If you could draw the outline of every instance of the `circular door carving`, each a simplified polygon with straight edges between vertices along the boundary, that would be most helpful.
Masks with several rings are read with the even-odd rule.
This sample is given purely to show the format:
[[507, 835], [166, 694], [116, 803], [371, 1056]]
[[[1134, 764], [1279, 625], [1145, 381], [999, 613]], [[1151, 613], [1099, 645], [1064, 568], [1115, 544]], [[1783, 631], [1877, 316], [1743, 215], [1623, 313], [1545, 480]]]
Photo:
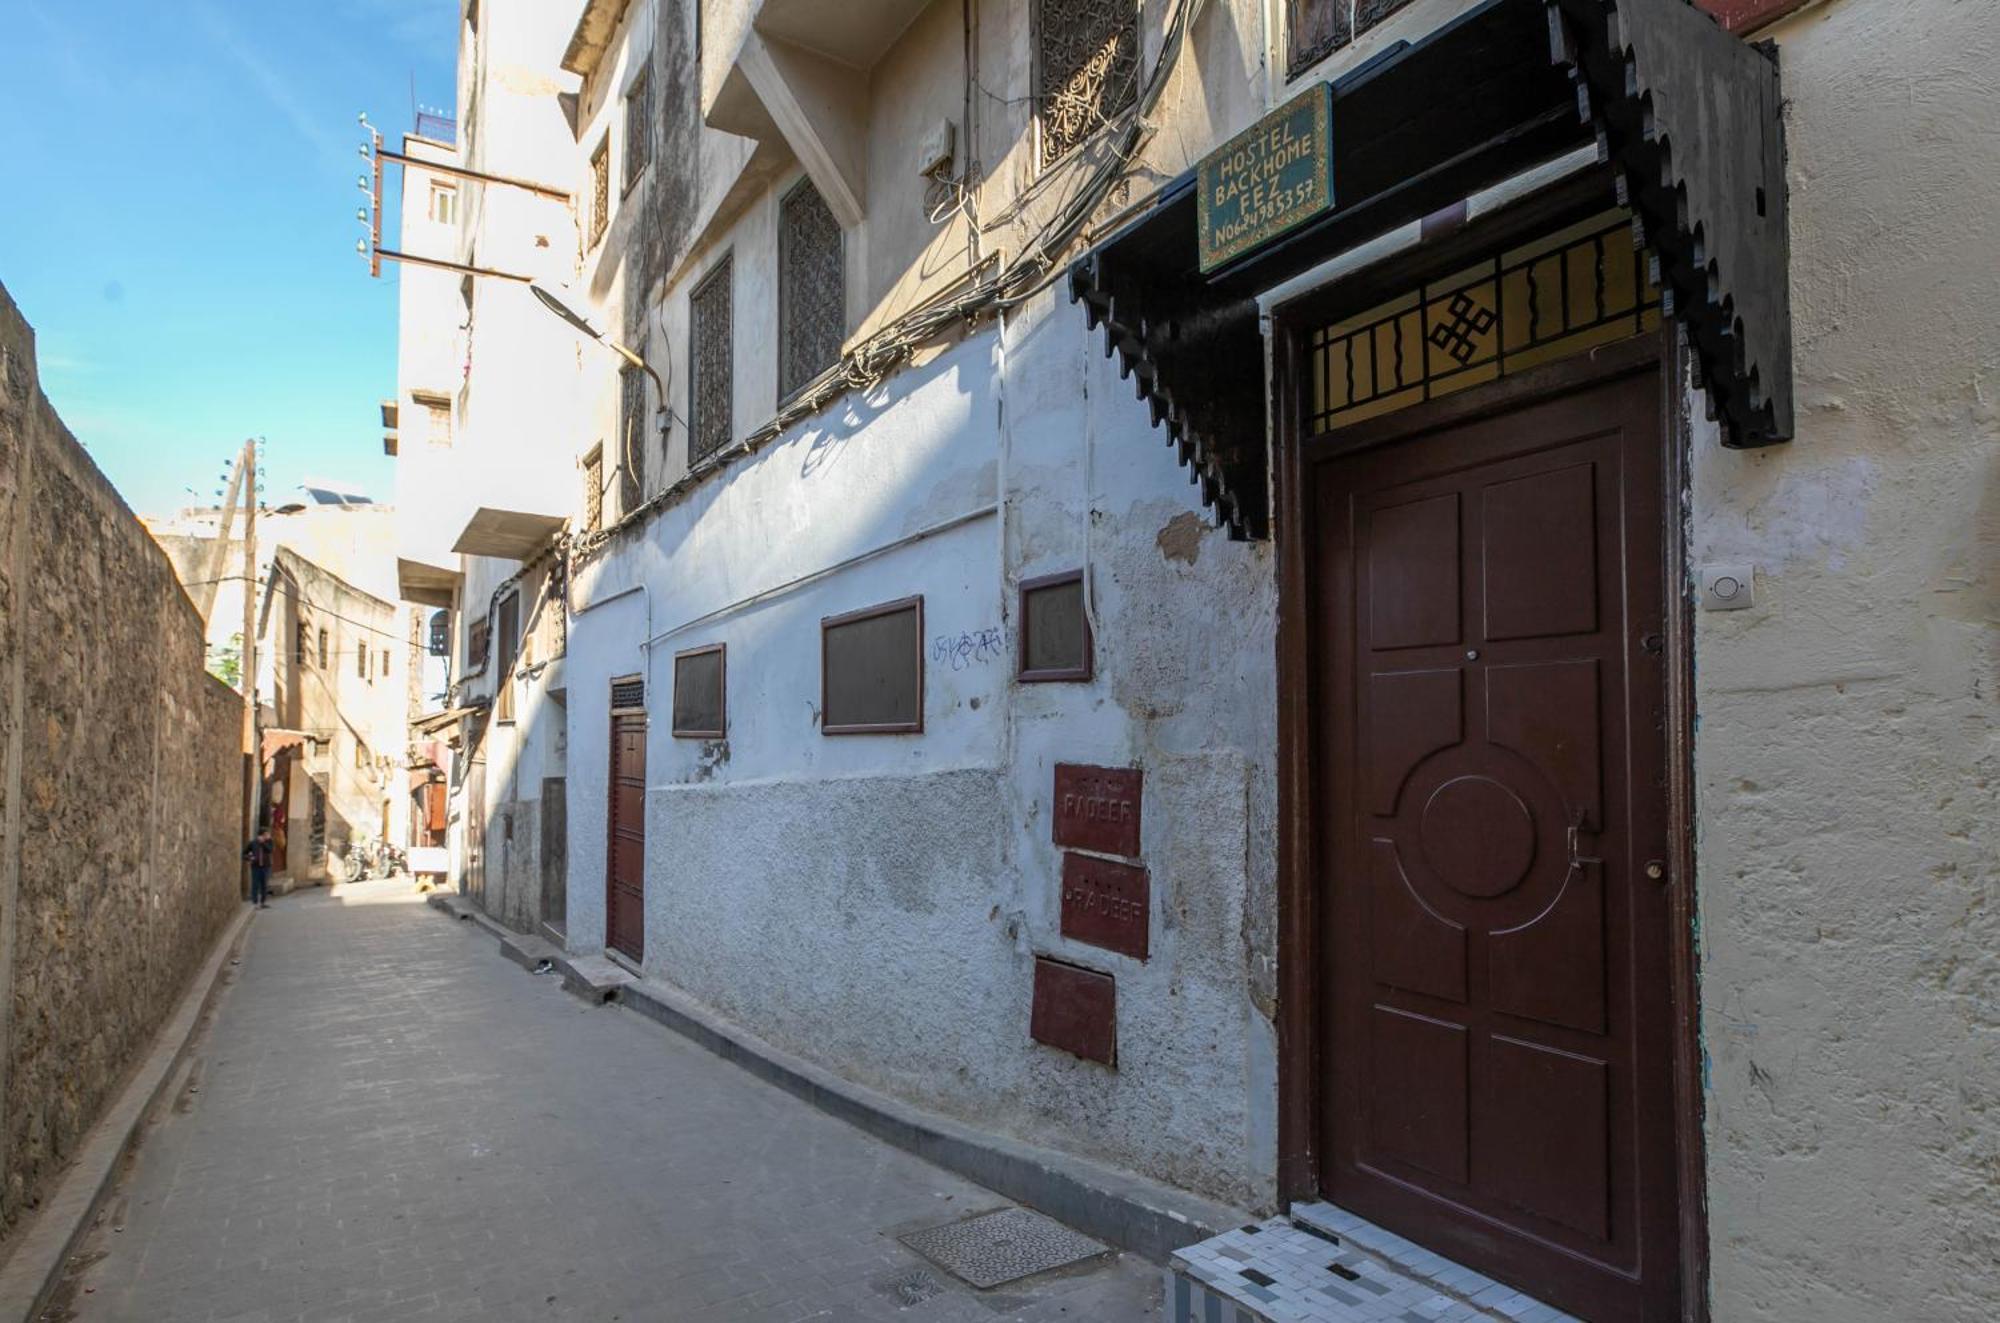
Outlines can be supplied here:
[[1423, 808], [1420, 833], [1423, 854], [1438, 878], [1463, 895], [1485, 899], [1500, 896], [1521, 885], [1535, 856], [1535, 826], [1533, 816], [1518, 794], [1499, 782], [1484, 775], [1466, 775], [1447, 780], [1434, 791]]

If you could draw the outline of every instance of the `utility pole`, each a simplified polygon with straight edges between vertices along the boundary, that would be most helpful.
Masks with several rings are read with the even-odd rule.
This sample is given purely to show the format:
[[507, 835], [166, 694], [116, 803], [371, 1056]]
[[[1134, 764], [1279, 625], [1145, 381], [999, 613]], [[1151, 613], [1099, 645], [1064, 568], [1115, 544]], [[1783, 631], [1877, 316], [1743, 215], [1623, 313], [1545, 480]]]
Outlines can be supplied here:
[[[258, 607], [256, 520], [258, 494], [256, 438], [245, 440], [238, 466], [242, 481], [245, 522], [243, 545], [243, 614], [240, 674], [244, 698], [243, 726], [244, 778], [242, 805], [242, 839], [249, 840], [256, 828], [261, 784], [261, 759], [256, 690], [256, 618]], [[239, 880], [241, 895], [249, 897], [247, 863]]]

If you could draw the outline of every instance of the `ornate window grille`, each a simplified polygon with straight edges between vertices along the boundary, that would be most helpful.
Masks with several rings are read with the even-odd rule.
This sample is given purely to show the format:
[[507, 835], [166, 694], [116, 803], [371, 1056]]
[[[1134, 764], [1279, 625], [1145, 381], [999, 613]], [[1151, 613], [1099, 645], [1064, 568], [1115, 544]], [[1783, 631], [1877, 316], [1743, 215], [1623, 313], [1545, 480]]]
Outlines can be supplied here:
[[623, 189], [629, 193], [651, 159], [652, 107], [652, 89], [648, 70], [643, 67], [625, 97], [625, 140]]
[[584, 500], [584, 526], [587, 531], [595, 531], [603, 525], [603, 452], [600, 446], [593, 449], [583, 462]]
[[1409, 4], [1412, 0], [1286, 0], [1288, 43], [1287, 76], [1295, 77]]
[[646, 457], [646, 379], [639, 369], [628, 366], [621, 371], [619, 433], [621, 440], [620, 463], [621, 480], [620, 485], [621, 511], [628, 513], [639, 505], [643, 498]]
[[1313, 433], [1320, 433], [1531, 368], [1606, 343], [1654, 330], [1660, 325], [1660, 293], [1650, 280], [1648, 254], [1634, 245], [1630, 216], [1611, 211], [1521, 246], [1493, 254], [1474, 265], [1310, 333], [1307, 410]]
[[808, 179], [803, 179], [782, 198], [779, 237], [780, 399], [789, 399], [838, 360], [844, 333], [843, 235], [827, 204]]
[[1137, 55], [1137, 0], [1035, 0], [1036, 53], [1035, 96], [1040, 132], [1040, 160], [1044, 166], [1057, 160], [1089, 138], [1100, 126], [1131, 103], [1136, 93]]
[[703, 279], [690, 296], [690, 367], [691, 417], [689, 432], [689, 462], [692, 466], [724, 446], [732, 436], [733, 348], [732, 284], [733, 258], [727, 255]]
[[591, 158], [591, 206], [589, 222], [589, 245], [594, 248], [602, 238], [608, 225], [609, 209], [608, 136], [599, 143]]

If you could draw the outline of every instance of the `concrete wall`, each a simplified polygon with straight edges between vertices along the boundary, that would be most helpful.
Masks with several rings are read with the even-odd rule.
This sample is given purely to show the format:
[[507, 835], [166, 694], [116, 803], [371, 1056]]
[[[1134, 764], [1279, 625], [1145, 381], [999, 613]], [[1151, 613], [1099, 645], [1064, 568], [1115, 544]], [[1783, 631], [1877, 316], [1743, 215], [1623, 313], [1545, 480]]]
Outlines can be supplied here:
[[59, 420], [37, 386], [32, 331], [0, 289], [0, 999], [0, 1227], [25, 1212], [71, 1155], [137, 1053], [143, 1050], [238, 903], [242, 707], [237, 695], [204, 672], [203, 628], [165, 556]]
[[1799, 437], [1779, 449], [1731, 453], [1699, 434], [1694, 445], [1694, 560], [1757, 566], [1755, 608], [1697, 616], [1699, 892], [1715, 1309], [1717, 1320], [1991, 1319], [2000, 1291], [2000, 736], [1995, 722], [2000, 673], [2000, 285], [1992, 214], [2000, 193], [2000, 17], [1989, 5], [1847, 1], [1809, 10], [1778, 28], [1787, 103]]

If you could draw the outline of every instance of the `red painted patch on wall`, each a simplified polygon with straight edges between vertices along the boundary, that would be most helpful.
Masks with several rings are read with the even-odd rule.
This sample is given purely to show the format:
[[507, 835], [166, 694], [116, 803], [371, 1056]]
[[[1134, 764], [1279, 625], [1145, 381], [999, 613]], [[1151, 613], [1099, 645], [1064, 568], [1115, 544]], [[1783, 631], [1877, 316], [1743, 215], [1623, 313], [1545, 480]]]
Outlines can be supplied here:
[[1063, 856], [1061, 903], [1061, 933], [1066, 937], [1146, 961], [1149, 955], [1150, 883], [1146, 868], [1067, 852]]
[[1115, 1068], [1116, 1062], [1116, 983], [1112, 976], [1037, 956], [1035, 967], [1030, 1036], [1036, 1041]]
[[1054, 768], [1054, 800], [1052, 816], [1052, 838], [1056, 845], [1130, 857], [1140, 855], [1142, 771], [1132, 768], [1113, 768], [1061, 763]]

